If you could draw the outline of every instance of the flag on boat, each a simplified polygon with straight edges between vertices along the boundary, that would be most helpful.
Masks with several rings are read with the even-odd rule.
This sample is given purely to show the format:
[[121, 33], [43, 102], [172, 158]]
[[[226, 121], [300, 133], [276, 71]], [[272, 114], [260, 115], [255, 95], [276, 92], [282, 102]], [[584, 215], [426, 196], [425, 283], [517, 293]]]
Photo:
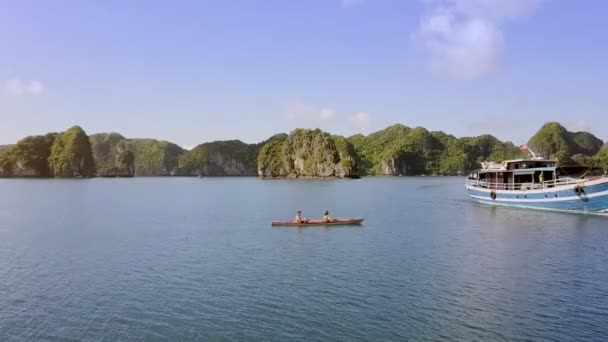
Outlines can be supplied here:
[[519, 147], [521, 151], [527, 151], [529, 149], [527, 145], [522, 145]]

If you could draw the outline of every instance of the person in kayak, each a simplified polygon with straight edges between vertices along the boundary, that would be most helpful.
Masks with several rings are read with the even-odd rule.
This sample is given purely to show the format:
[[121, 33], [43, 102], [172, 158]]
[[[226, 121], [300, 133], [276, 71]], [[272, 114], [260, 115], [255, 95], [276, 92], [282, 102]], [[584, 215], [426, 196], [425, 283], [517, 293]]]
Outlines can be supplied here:
[[297, 211], [296, 216], [294, 220], [294, 222], [301, 223], [305, 223], [309, 221], [301, 217], [301, 211]]
[[327, 223], [333, 222], [334, 220], [330, 217], [329, 212], [330, 211], [325, 211], [322, 221], [322, 222]]

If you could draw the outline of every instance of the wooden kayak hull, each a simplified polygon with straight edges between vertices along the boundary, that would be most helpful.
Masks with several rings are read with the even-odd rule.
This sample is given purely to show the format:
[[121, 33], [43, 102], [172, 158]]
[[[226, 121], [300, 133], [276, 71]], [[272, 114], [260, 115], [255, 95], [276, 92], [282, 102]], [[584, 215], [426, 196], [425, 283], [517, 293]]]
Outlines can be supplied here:
[[289, 221], [273, 221], [271, 225], [274, 226], [283, 226], [298, 227], [321, 226], [326, 226], [349, 225], [358, 225], [362, 223], [364, 219], [346, 219], [344, 220], [335, 220], [331, 222], [313, 221], [312, 220], [305, 223], [300, 223]]

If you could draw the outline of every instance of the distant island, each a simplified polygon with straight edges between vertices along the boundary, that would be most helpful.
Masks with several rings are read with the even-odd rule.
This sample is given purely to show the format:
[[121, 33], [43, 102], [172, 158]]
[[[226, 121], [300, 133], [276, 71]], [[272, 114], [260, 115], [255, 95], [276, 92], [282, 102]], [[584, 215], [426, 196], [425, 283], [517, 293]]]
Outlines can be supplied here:
[[[490, 135], [458, 138], [440, 131], [431, 132], [421, 127], [412, 128], [398, 124], [366, 136], [360, 134], [349, 137], [333, 135], [319, 130], [297, 129], [289, 134], [278, 134], [258, 144], [247, 144], [237, 140], [206, 142], [188, 151], [170, 142], [151, 139], [129, 139], [117, 133], [101, 133], [88, 136], [80, 126], [74, 126], [63, 132], [27, 137], [12, 145], [0, 146], [0, 177], [81, 177], [186, 176], [258, 176], [266, 178], [354, 178], [371, 175], [463, 175], [479, 167], [481, 162], [486, 160], [499, 161], [527, 156], [511, 142], [503, 142]], [[591, 168], [608, 169], [608, 144], [587, 132], [569, 132], [559, 123], [551, 122], [543, 125], [527, 144], [530, 148], [548, 158], [555, 158], [562, 164], [574, 164]]]

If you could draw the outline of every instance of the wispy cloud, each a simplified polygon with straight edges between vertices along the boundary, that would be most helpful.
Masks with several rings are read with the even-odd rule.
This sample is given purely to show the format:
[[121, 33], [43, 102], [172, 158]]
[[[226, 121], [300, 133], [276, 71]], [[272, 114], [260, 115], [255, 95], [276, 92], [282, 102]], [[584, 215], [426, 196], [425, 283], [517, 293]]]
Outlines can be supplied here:
[[336, 116], [336, 111], [332, 109], [328, 108], [323, 108], [320, 112], [320, 119], [325, 120], [329, 120]]
[[368, 132], [371, 127], [371, 115], [365, 112], [357, 112], [354, 114], [340, 113], [335, 109], [328, 107], [322, 107], [308, 104], [300, 101], [296, 101], [287, 106], [286, 116], [287, 120], [292, 121], [297, 127], [306, 128], [313, 128], [330, 129], [339, 127], [343, 129], [349, 126], [356, 133]]
[[355, 127], [359, 130], [366, 130], [370, 128], [371, 124], [370, 115], [367, 113], [363, 112], [359, 112], [352, 116], [351, 121]]
[[341, 4], [343, 8], [351, 8], [360, 5], [364, 4], [367, 1], [365, 0], [341, 0]]
[[571, 131], [578, 132], [587, 132], [591, 131], [592, 127], [591, 126], [587, 121], [583, 120], [579, 120], [575, 121], [569, 121], [564, 124], [567, 129]]
[[15, 78], [16, 79], [11, 79], [5, 82], [5, 88], [8, 93], [13, 95], [20, 96], [30, 95], [34, 96], [42, 94], [46, 90], [42, 82], [34, 80], [27, 81]]
[[504, 26], [507, 22], [529, 15], [540, 6], [543, 0], [422, 0], [426, 11], [420, 22], [418, 29], [413, 36], [415, 41], [421, 44], [428, 55], [431, 68], [452, 78], [468, 80], [476, 78], [500, 68], [502, 53], [505, 47]]
[[334, 109], [326, 107], [321, 108], [301, 102], [302, 101], [298, 101], [292, 103], [288, 105], [287, 110], [287, 118], [292, 121], [298, 120], [305, 124], [320, 125], [331, 120], [336, 117], [337, 113]]

